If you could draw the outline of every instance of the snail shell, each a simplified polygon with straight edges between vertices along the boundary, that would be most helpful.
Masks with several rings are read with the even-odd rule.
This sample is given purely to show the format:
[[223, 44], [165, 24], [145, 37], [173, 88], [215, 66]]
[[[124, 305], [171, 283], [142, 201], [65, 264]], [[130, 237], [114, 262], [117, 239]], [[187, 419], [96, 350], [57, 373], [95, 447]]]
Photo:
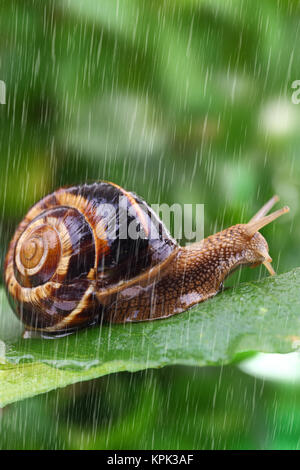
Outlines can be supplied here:
[[[154, 213], [142, 199], [112, 183], [101, 182], [92, 184], [60, 189], [49, 195], [33, 206], [18, 227], [10, 244], [5, 263], [5, 282], [14, 309], [28, 328], [52, 331], [78, 328], [96, 322], [103, 313], [103, 306], [99, 301], [95, 293], [105, 293], [108, 287], [120, 285], [159, 264], [170, 256], [173, 251], [177, 249], [177, 244]], [[135, 222], [145, 233], [144, 238], [133, 239], [122, 233], [122, 216], [127, 224]], [[158, 237], [152, 239], [147, 235], [153, 222], [157, 223]], [[114, 216], [115, 237], [109, 237], [107, 232]], [[115, 212], [109, 212], [109, 207], [115, 208]]]
[[[277, 200], [275, 196], [246, 224], [238, 224], [187, 247], [180, 247], [144, 200], [113, 183], [98, 182], [93, 184], [62, 188], [47, 196], [31, 208], [17, 228], [9, 247], [5, 261], [4, 272], [5, 284], [13, 309], [29, 330], [37, 330], [55, 333], [67, 332], [100, 322], [134, 322], [169, 317], [213, 296], [220, 290], [223, 281], [238, 265], [246, 264], [255, 266], [263, 262], [273, 275], [267, 243], [258, 230], [287, 211], [286, 207], [268, 216], [266, 214]], [[135, 236], [128, 236], [128, 230], [133, 224]]]

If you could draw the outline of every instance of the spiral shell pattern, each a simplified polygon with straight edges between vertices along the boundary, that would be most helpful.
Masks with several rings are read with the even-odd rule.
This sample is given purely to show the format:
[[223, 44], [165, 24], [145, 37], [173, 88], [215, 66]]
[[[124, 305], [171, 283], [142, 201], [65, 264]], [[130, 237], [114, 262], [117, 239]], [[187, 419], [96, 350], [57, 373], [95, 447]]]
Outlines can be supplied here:
[[42, 329], [55, 326], [63, 328], [70, 313], [78, 312], [77, 321], [81, 319], [88, 304], [90, 309], [90, 284], [93, 277], [93, 270], [95, 263], [95, 244], [91, 226], [82, 211], [84, 202], [79, 199], [73, 201], [73, 206], [58, 205], [64, 194], [59, 192], [55, 195], [49, 196], [33, 207], [17, 230], [9, 249], [6, 261], [5, 278], [9, 294], [21, 318], [26, 325], [33, 328]]

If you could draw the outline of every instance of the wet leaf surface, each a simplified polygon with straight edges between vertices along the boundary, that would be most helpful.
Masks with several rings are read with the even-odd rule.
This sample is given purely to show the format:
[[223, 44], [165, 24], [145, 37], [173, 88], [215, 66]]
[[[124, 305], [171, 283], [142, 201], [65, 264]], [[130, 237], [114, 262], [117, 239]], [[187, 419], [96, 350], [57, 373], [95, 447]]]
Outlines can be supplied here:
[[7, 302], [4, 292], [1, 293], [0, 336], [0, 404], [2, 405], [73, 383], [86, 380], [121, 371], [134, 371], [177, 364], [200, 366], [227, 364], [237, 359], [243, 353], [256, 351], [284, 353], [300, 349], [300, 298], [299, 294], [300, 268], [273, 278], [268, 277], [261, 281], [242, 284], [236, 288], [226, 290], [214, 298], [170, 319], [142, 323], [122, 325], [106, 325], [87, 329], [66, 337], [54, 339], [35, 338], [21, 339], [22, 326], [15, 318]]

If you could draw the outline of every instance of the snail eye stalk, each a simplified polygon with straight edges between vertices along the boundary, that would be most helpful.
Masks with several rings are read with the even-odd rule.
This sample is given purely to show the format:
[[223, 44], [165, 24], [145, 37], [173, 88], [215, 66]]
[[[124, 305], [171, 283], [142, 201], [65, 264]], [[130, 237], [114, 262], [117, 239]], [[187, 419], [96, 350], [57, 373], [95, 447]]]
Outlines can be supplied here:
[[274, 276], [276, 273], [273, 268], [270, 262], [268, 261], [264, 261], [263, 263], [267, 270], [269, 271], [270, 275]]

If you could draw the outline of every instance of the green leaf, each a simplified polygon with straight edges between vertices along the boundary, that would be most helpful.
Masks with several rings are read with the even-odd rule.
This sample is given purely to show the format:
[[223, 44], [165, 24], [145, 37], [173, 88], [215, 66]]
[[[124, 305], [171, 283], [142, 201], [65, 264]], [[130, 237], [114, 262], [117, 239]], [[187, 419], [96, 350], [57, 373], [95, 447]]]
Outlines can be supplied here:
[[87, 380], [118, 371], [133, 371], [175, 364], [196, 365], [218, 365], [232, 362], [243, 353], [256, 351], [284, 353], [299, 349], [300, 343], [300, 298], [299, 293], [300, 267], [288, 273], [272, 278], [268, 277], [261, 281], [242, 284], [235, 289], [227, 289], [214, 298], [196, 306], [188, 311], [165, 320], [123, 325], [106, 325], [86, 329], [75, 334], [61, 338], [51, 339], [40, 338], [22, 339], [20, 323], [14, 317], [9, 307], [4, 293], [1, 294], [0, 341], [0, 406], [11, 402], [80, 381]]

